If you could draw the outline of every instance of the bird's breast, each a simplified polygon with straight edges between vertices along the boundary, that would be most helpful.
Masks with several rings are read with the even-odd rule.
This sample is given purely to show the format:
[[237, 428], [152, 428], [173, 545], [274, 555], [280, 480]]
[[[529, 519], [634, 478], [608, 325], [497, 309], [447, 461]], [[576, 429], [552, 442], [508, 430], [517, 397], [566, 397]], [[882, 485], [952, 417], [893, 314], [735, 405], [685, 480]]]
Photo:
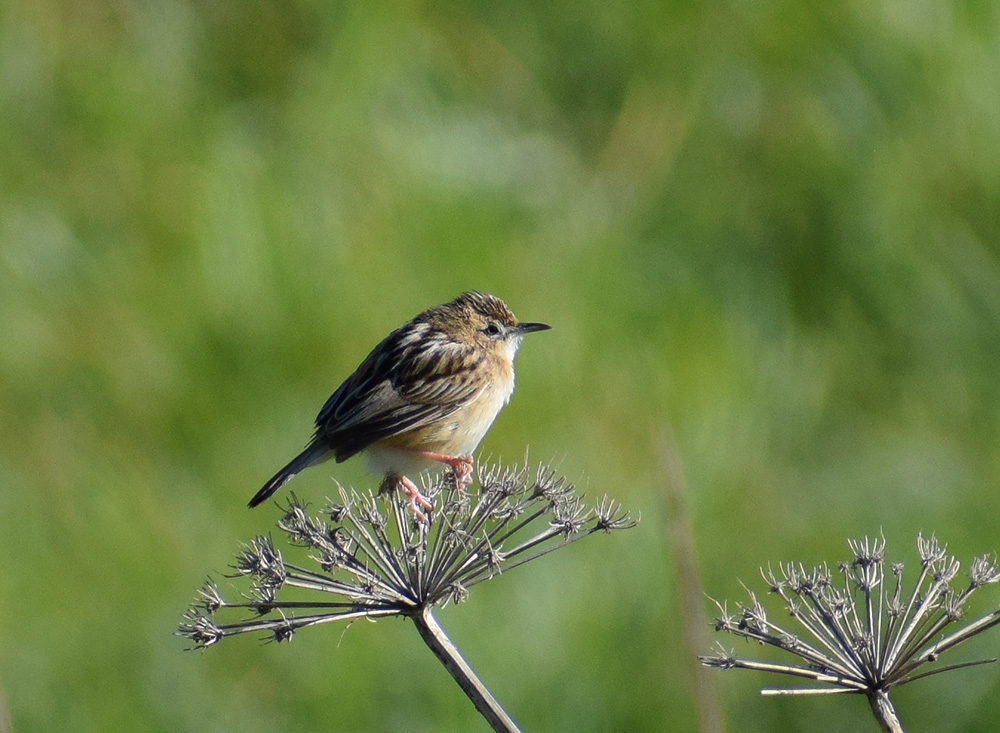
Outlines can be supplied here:
[[513, 368], [497, 370], [497, 378], [492, 379], [455, 411], [419, 428], [392, 436], [370, 446], [366, 452], [369, 465], [381, 473], [416, 473], [434, 464], [413, 455], [407, 451], [429, 451], [452, 456], [469, 455], [475, 450], [512, 394], [514, 387]]
[[451, 426], [452, 437], [451, 441], [454, 445], [454, 455], [471, 453], [480, 443], [502, 409], [510, 399], [515, 385], [512, 372], [510, 378], [490, 381], [477, 396], [450, 416], [447, 421]]

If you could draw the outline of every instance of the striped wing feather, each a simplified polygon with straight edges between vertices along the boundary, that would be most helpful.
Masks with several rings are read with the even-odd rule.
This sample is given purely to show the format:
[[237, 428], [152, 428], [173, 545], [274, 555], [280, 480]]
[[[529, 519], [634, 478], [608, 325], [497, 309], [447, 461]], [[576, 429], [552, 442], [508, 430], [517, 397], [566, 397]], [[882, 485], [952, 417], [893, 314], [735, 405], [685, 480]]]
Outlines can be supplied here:
[[471, 347], [431, 336], [417, 340], [407, 339], [405, 327], [394, 332], [373, 350], [358, 369], [329, 398], [317, 416], [314, 441], [321, 441], [332, 450], [337, 461], [343, 461], [379, 440], [430, 425], [456, 411], [483, 387], [475, 377], [474, 358]]

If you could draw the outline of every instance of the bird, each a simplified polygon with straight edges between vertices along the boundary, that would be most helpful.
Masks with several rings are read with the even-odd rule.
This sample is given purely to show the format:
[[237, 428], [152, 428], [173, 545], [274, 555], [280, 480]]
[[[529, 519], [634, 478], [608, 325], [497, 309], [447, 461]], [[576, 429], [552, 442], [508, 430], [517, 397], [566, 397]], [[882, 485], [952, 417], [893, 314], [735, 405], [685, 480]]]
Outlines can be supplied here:
[[247, 504], [250, 508], [260, 505], [302, 470], [333, 458], [338, 464], [362, 452], [370, 468], [403, 491], [418, 522], [428, 524], [424, 511], [433, 508], [410, 477], [441, 463], [452, 468], [460, 488], [471, 484], [472, 454], [511, 397], [515, 386], [514, 358], [525, 334], [550, 329], [545, 323], [519, 322], [506, 303], [497, 296], [470, 290], [447, 303], [427, 309], [387, 335], [329, 397], [315, 419], [315, 432], [305, 448], [262, 486]]

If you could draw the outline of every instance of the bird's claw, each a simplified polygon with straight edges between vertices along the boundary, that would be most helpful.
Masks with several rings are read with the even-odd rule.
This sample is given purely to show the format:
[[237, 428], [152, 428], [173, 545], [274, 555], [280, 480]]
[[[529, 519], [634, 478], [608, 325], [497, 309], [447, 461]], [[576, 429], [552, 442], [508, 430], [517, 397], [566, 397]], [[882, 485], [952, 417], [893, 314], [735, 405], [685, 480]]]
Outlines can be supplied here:
[[433, 504], [425, 497], [421, 493], [419, 489], [410, 479], [405, 476], [399, 476], [399, 488], [409, 500], [409, 508], [413, 513], [418, 522], [425, 525], [429, 525], [429, 521], [426, 515], [421, 511], [421, 507], [429, 512], [433, 510]]
[[456, 486], [459, 490], [463, 490], [469, 487], [472, 482], [473, 465], [472, 456], [460, 456], [455, 458], [450, 465], [453, 471]]

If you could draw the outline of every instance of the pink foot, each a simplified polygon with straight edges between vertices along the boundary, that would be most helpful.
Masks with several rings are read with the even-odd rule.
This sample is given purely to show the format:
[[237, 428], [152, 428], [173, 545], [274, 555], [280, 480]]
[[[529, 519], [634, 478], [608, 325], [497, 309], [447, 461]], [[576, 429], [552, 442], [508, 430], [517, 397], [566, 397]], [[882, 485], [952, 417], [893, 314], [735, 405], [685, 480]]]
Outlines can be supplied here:
[[407, 476], [399, 476], [398, 483], [400, 489], [409, 500], [409, 507], [419, 522], [425, 525], [430, 525], [427, 516], [420, 510], [420, 506], [429, 511], [433, 510], [433, 504], [425, 497], [420, 492], [417, 486]]
[[447, 456], [442, 456], [433, 458], [449, 466], [453, 471], [455, 478], [457, 488], [463, 490], [469, 486], [472, 482], [472, 471], [473, 469], [472, 456], [459, 456], [455, 457]]
[[457, 487], [461, 490], [469, 487], [472, 482], [473, 465], [471, 456], [460, 456], [455, 463], [451, 465], [455, 475]]

